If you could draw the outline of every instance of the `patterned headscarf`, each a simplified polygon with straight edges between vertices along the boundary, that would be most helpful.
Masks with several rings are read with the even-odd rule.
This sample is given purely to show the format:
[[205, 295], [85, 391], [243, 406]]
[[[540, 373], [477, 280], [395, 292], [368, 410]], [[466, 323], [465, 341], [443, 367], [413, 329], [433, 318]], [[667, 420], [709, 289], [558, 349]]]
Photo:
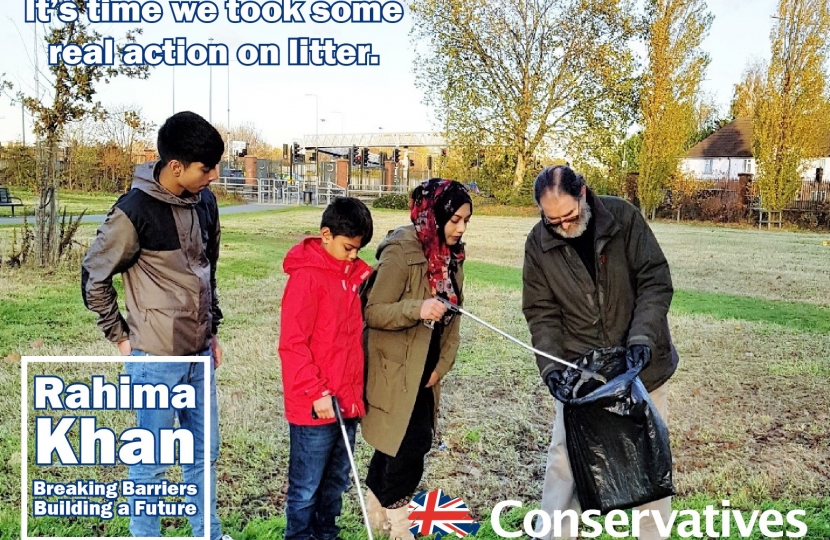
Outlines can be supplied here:
[[417, 236], [423, 247], [428, 266], [427, 274], [432, 294], [446, 299], [454, 304], [458, 304], [458, 291], [456, 291], [449, 272], [465, 258], [464, 246], [461, 242], [451, 247], [446, 244], [444, 228], [447, 223], [463, 204], [470, 204], [472, 210], [472, 201], [465, 187], [458, 182], [445, 179], [434, 178], [424, 182], [413, 191], [410, 203], [411, 219], [415, 227]]

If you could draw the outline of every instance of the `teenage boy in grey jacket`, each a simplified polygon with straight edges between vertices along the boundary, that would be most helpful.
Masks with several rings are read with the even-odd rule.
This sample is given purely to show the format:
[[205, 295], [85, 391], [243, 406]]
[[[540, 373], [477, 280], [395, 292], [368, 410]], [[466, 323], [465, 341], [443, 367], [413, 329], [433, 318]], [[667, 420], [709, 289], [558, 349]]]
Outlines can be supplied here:
[[[215, 464], [219, 450], [218, 411], [214, 370], [221, 364], [222, 354], [216, 335], [222, 316], [217, 295], [215, 274], [219, 251], [220, 229], [216, 199], [207, 187], [217, 176], [217, 165], [224, 151], [224, 144], [218, 131], [202, 117], [192, 112], [181, 112], [170, 117], [159, 130], [157, 147], [161, 160], [137, 167], [131, 190], [117, 201], [100, 228], [82, 264], [81, 288], [85, 306], [98, 314], [98, 325], [108, 340], [116, 344], [121, 355], [144, 356], [209, 356], [211, 426], [205, 426], [204, 380], [205, 370], [203, 363], [124, 362], [133, 384], [164, 384], [171, 388], [179, 383], [191, 384], [196, 390], [196, 409], [138, 409], [137, 427], [152, 431], [158, 439], [160, 429], [172, 429], [177, 416], [181, 427], [190, 430], [194, 438], [195, 459], [192, 465], [182, 464], [184, 481], [198, 486], [197, 493], [188, 492], [187, 501], [197, 504], [198, 512], [190, 518], [193, 535], [204, 536], [204, 437], [206, 429], [210, 429], [210, 476], [211, 488], [209, 536], [211, 540], [231, 540], [223, 534], [216, 513]], [[160, 517], [133, 512], [129, 527], [134, 537], [160, 537]], [[158, 483], [164, 478], [168, 465], [137, 464], [130, 467], [129, 478], [137, 483]], [[120, 313], [111, 277], [120, 273], [123, 278], [127, 315]], [[150, 507], [159, 497], [129, 497], [134, 511], [136, 499], [144, 499]]]

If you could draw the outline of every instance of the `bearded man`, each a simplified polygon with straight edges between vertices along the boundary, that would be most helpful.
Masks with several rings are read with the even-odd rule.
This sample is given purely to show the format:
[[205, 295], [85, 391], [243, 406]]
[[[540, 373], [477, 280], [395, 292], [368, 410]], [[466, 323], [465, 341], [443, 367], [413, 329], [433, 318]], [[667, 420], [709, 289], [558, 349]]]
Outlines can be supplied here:
[[[577, 359], [597, 348], [626, 346], [634, 362], [645, 365], [640, 376], [660, 416], [667, 423], [668, 381], [677, 368], [678, 356], [671, 339], [667, 317], [673, 294], [669, 266], [653, 233], [637, 208], [623, 199], [596, 195], [585, 183], [584, 178], [567, 166], [556, 166], [544, 169], [535, 180], [534, 197], [542, 217], [526, 238], [523, 274], [523, 310], [535, 348], [560, 358]], [[555, 511], [580, 510], [568, 457], [562, 402], [557, 401], [542, 497], [541, 509], [553, 517]], [[650, 512], [640, 522], [640, 539], [661, 539], [654, 520], [654, 512], [659, 512], [664, 522], [671, 513], [670, 497], [639, 507]], [[554, 397], [562, 396], [567, 377], [561, 365], [546, 358], [536, 356], [540, 374]], [[570, 520], [566, 517], [562, 522], [563, 538], [573, 538]]]

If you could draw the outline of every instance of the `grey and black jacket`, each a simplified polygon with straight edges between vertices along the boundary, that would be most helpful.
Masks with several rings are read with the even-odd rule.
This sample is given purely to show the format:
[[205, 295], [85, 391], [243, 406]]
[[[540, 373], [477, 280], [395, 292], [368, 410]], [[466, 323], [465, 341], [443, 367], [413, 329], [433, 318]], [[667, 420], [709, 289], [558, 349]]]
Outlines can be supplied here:
[[[108, 340], [116, 343], [129, 339], [133, 348], [155, 355], [191, 355], [207, 349], [222, 319], [217, 293], [215, 276], [220, 244], [220, 226], [216, 199], [208, 188], [196, 195], [175, 196], [157, 182], [157, 162], [137, 166], [131, 190], [118, 199], [101, 226], [82, 264], [81, 287], [85, 306], [99, 315], [98, 324]], [[123, 276], [127, 317], [120, 313], [112, 277], [119, 273]]]

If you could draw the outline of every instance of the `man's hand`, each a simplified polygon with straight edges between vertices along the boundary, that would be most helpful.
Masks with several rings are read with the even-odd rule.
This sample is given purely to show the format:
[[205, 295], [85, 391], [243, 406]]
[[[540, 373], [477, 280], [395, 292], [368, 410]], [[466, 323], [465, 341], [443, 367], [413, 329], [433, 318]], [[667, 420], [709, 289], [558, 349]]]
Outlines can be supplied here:
[[442, 302], [436, 299], [428, 299], [423, 302], [420, 312], [420, 319], [425, 320], [440, 321], [448, 309]]
[[651, 348], [645, 345], [631, 345], [628, 349], [628, 357], [632, 360], [630, 360], [632, 367], [637, 367], [644, 368], [649, 364], [651, 357]]
[[212, 338], [210, 347], [213, 358], [214, 365], [214, 369], [218, 369], [222, 362], [223, 350], [219, 341], [215, 334]]
[[429, 388], [435, 385], [440, 379], [440, 378], [439, 374], [435, 371], [433, 371], [425, 387]]
[[130, 355], [132, 350], [131, 345], [129, 339], [117, 343], [117, 347], [121, 355], [128, 356]]
[[316, 400], [313, 403], [313, 409], [318, 419], [330, 419], [335, 417], [333, 406], [332, 397], [329, 395]]

